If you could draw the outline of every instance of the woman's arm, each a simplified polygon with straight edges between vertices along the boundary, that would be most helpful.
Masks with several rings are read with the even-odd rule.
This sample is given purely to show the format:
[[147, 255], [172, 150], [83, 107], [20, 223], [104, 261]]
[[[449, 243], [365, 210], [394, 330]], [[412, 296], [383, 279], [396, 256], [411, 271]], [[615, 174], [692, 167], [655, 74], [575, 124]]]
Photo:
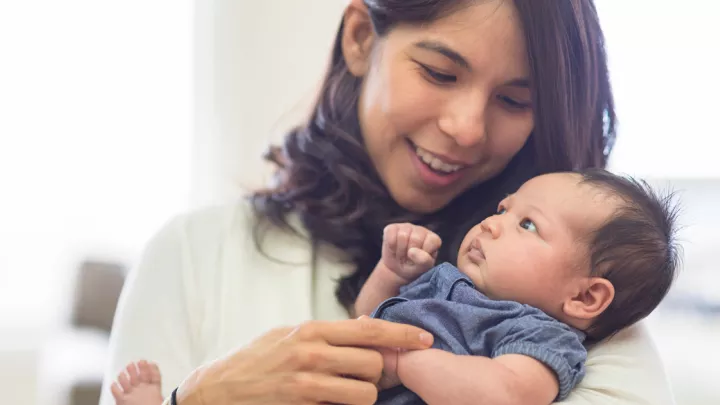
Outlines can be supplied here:
[[189, 300], [193, 289], [187, 279], [191, 264], [189, 260], [182, 219], [178, 218], [166, 224], [149, 242], [138, 264], [129, 274], [117, 307], [111, 336], [109, 362], [104, 379], [100, 405], [115, 405], [109, 387], [129, 362], [144, 359], [157, 363], [162, 373], [163, 385], [163, 395], [167, 396], [195, 367], [194, 349], [196, 340], [192, 309]]
[[661, 359], [645, 325], [641, 322], [622, 331], [612, 338], [595, 346], [589, 351], [586, 366], [586, 376], [562, 404], [571, 405], [673, 405], [674, 401]]
[[[366, 405], [374, 403], [377, 393], [376, 383], [382, 373], [382, 357], [374, 348], [424, 349], [432, 346], [432, 336], [419, 328], [370, 318], [330, 322], [312, 321], [297, 327], [279, 328], [265, 334], [248, 345], [238, 344], [237, 348], [207, 363], [205, 359], [218, 335], [206, 336], [202, 328], [207, 319], [207, 300], [214, 295], [219, 284], [214, 283], [213, 271], [218, 271], [220, 264], [209, 259], [218, 257], [219, 241], [224, 240], [228, 227], [223, 225], [232, 219], [215, 209], [208, 215], [182, 217], [168, 224], [149, 244], [138, 267], [132, 271], [122, 295], [116, 317], [111, 342], [111, 364], [107, 373], [100, 405], [114, 405], [108, 386], [127, 362], [145, 358], [159, 363], [163, 379], [163, 393], [166, 397], [177, 387], [179, 405], [258, 403], [285, 405], [296, 404], [340, 403]], [[246, 228], [244, 222], [232, 231], [245, 235]], [[258, 277], [263, 278], [262, 268], [254, 268]], [[239, 324], [253, 321], [237, 318]], [[213, 307], [212, 311], [223, 311], [224, 307]], [[256, 301], [249, 299], [247, 305], [256, 305]]]

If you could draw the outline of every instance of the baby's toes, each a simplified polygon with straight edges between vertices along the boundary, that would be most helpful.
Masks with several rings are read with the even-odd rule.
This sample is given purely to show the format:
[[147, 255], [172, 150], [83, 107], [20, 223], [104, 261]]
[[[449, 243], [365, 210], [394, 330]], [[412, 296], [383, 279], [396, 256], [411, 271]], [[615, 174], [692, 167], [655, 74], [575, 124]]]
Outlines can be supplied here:
[[159, 385], [161, 384], [161, 374], [158, 366], [154, 363], [149, 363], [150, 369], [151, 383]]
[[152, 372], [150, 364], [146, 360], [142, 360], [137, 363], [139, 374], [140, 382], [150, 384], [152, 383]]
[[119, 403], [123, 398], [124, 392], [122, 388], [118, 382], [113, 382], [111, 385], [110, 389], [113, 396], [116, 402]]
[[131, 386], [136, 386], [141, 382], [137, 365], [133, 361], [133, 363], [128, 364], [126, 368], [126, 372]]
[[129, 378], [126, 372], [123, 371], [118, 375], [117, 382], [120, 386], [122, 389], [123, 393], [128, 393], [132, 391], [132, 386], [130, 382]]

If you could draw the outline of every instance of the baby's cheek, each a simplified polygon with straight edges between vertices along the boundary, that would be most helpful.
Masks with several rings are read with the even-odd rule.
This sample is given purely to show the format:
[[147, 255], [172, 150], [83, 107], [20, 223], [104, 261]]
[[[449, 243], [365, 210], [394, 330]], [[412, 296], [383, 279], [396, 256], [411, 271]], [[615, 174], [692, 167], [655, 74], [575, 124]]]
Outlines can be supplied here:
[[507, 294], [512, 295], [523, 294], [527, 287], [532, 286], [537, 287], [538, 278], [542, 278], [537, 267], [530, 264], [521, 256], [514, 256], [510, 253], [505, 261], [504, 265], [491, 267], [490, 275], [492, 283], [506, 291]]

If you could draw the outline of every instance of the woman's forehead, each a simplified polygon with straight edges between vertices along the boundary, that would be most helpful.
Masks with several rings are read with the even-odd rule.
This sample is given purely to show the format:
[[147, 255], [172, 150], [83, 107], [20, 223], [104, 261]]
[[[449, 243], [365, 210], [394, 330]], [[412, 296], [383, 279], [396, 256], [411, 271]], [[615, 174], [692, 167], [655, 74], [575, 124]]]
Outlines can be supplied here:
[[462, 56], [472, 70], [489, 74], [496, 72], [509, 77], [527, 77], [529, 68], [524, 33], [517, 11], [511, 1], [480, 1], [461, 9], [447, 16], [427, 24], [417, 25], [407, 25], [396, 27], [397, 35], [403, 43], [403, 47], [418, 49], [418, 44], [430, 43], [445, 47]]

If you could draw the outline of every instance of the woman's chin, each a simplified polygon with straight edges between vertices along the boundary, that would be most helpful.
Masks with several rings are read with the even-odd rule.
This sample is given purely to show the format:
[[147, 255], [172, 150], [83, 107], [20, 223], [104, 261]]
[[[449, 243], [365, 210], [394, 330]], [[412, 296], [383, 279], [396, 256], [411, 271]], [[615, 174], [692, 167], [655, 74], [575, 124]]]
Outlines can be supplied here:
[[403, 208], [415, 214], [432, 214], [444, 208], [452, 199], [451, 197], [439, 196], [435, 196], [413, 191], [414, 192], [407, 192], [392, 194], [394, 200]]

